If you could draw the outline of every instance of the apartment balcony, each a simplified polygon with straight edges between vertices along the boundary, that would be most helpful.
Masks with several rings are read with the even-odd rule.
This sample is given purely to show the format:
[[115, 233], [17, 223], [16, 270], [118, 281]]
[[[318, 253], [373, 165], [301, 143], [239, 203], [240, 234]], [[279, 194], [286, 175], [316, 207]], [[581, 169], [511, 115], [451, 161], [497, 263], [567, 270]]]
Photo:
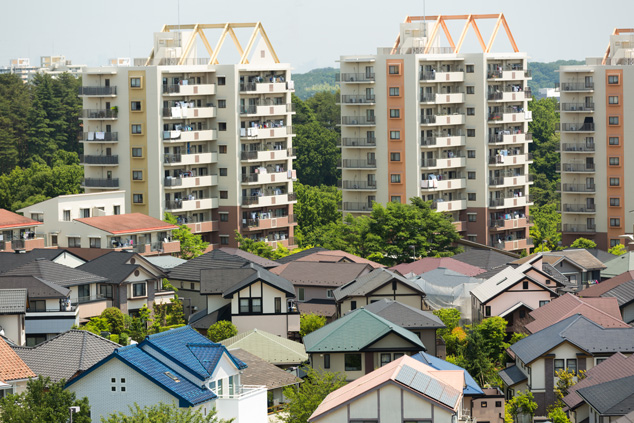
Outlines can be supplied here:
[[79, 142], [102, 143], [111, 143], [118, 142], [118, 132], [97, 132], [91, 131], [93, 132], [81, 132], [79, 135]]
[[561, 203], [561, 213], [588, 214], [596, 214], [596, 204], [577, 204]]
[[290, 170], [288, 171], [273, 172], [261, 173], [243, 174], [241, 180], [242, 184], [249, 185], [256, 185], [276, 183], [285, 182], [292, 180], [296, 180], [296, 170]]
[[184, 142], [207, 141], [212, 141], [217, 140], [217, 130], [213, 129], [206, 129], [202, 130], [181, 131], [179, 130], [167, 131], [163, 131], [163, 142]]
[[519, 218], [506, 219], [502, 219], [490, 220], [490, 224], [489, 226], [491, 231], [504, 231], [524, 228], [532, 226], [533, 222], [531, 217], [517, 217]]
[[202, 222], [186, 223], [185, 225], [194, 233], [202, 233], [218, 231], [219, 229], [219, 221], [204, 221]]
[[46, 242], [44, 236], [37, 233], [34, 237], [27, 239], [17, 239], [5, 241], [0, 241], [0, 251], [4, 251], [7, 252], [19, 250], [30, 251], [36, 248], [46, 248]]
[[175, 211], [179, 212], [194, 211], [204, 209], [213, 209], [218, 208], [218, 198], [208, 198], [204, 199], [181, 200], [181, 199], [166, 202], [165, 207], [166, 211]]
[[174, 188], [172, 189], [193, 188], [215, 186], [218, 184], [218, 179], [217, 175], [204, 175], [206, 176], [188, 177], [167, 177], [163, 180], [165, 189], [167, 189]]
[[240, 84], [240, 92], [245, 93], [260, 94], [283, 93], [294, 90], [294, 85], [293, 81], [286, 81], [284, 82], [252, 82], [244, 83]]
[[455, 211], [464, 210], [467, 208], [467, 203], [466, 199], [455, 199], [448, 201], [441, 199], [437, 199], [432, 202], [431, 208], [439, 212], [451, 212]]
[[562, 232], [583, 233], [596, 233], [596, 224], [586, 223], [584, 224], [564, 224], [561, 226]]
[[533, 242], [532, 238], [515, 238], [510, 240], [501, 240], [503, 241], [493, 243], [492, 246], [496, 248], [508, 251], [521, 250], [525, 250], [529, 248], [533, 247]]
[[118, 165], [119, 161], [118, 160], [118, 155], [87, 155], [81, 154], [79, 157], [81, 164], [88, 165], [113, 166]]
[[278, 116], [285, 115], [290, 112], [294, 111], [294, 104], [280, 104], [278, 105], [250, 105], [241, 107], [240, 112], [241, 115], [250, 116]]
[[454, 135], [450, 136], [444, 135], [439, 135], [437, 136], [425, 137], [421, 139], [421, 147], [426, 148], [458, 147], [466, 145], [466, 138], [462, 135]]
[[210, 106], [205, 107], [189, 107], [185, 108], [181, 107], [173, 107], [163, 108], [162, 115], [164, 119], [191, 119], [214, 118], [216, 117], [216, 107]]
[[377, 189], [376, 181], [366, 181], [344, 180], [338, 180], [339, 188], [346, 190], [357, 190], [361, 191], [363, 190], [376, 191]]
[[502, 187], [506, 187], [521, 186], [532, 183], [534, 179], [534, 176], [530, 174], [526, 174], [524, 175], [520, 175], [502, 176], [490, 178], [489, 183], [490, 186]]
[[454, 179], [430, 180], [429, 179], [421, 181], [421, 190], [425, 192], [440, 191], [450, 190], [463, 189], [467, 187], [466, 178], [456, 178]]
[[[162, 86], [162, 91], [164, 96], [174, 96], [178, 95], [183, 96], [208, 95], [216, 95], [216, 85], [212, 83], [210, 84], [180, 84], [166, 84]], [[186, 80], [181, 81], [186, 83]]]
[[282, 205], [291, 203], [296, 201], [296, 197], [295, 193], [276, 193], [275, 190], [262, 190], [262, 195], [256, 196], [242, 196], [242, 207], [265, 207], [277, 205]]
[[345, 169], [376, 169], [376, 160], [372, 159], [369, 160], [365, 159], [344, 159], [339, 161], [337, 167]]
[[531, 73], [529, 70], [519, 69], [514, 69], [510, 70], [498, 70], [488, 71], [487, 78], [491, 80], [505, 80], [512, 81], [523, 80], [531, 77]]
[[511, 144], [528, 142], [532, 142], [532, 133], [513, 133], [509, 130], [505, 130], [496, 134], [489, 135], [489, 144], [499, 144], [501, 145], [506, 144]]
[[488, 93], [487, 97], [488, 101], [503, 102], [514, 102], [528, 100], [532, 98], [532, 91], [528, 88], [524, 88], [520, 91], [507, 88], [490, 92]]
[[421, 125], [426, 126], [457, 125], [461, 125], [465, 123], [465, 114], [456, 113], [451, 115], [437, 115], [421, 116]]
[[264, 150], [242, 151], [240, 157], [242, 161], [274, 161], [285, 160], [289, 158], [294, 157], [295, 152], [295, 148], [282, 148], [275, 150]]
[[426, 170], [456, 168], [466, 167], [466, 161], [465, 157], [453, 157], [451, 158], [428, 158], [421, 160], [421, 168], [424, 168]]
[[374, 105], [376, 100], [375, 99], [375, 95], [347, 95], [340, 95], [337, 99], [337, 104], [352, 105]]
[[179, 165], [177, 166], [189, 165], [210, 164], [217, 163], [218, 159], [218, 152], [206, 152], [204, 153], [176, 154], [164, 154], [163, 163], [167, 166], [172, 166]]
[[163, 254], [167, 254], [180, 253], [180, 241], [174, 241], [165, 242], [161, 241], [151, 244], [139, 244], [135, 245], [133, 251], [142, 255], [146, 256]]
[[118, 118], [118, 109], [82, 109], [80, 119], [87, 120], [114, 120]]
[[91, 188], [119, 188], [119, 178], [83, 178], [81, 184], [82, 187]]
[[283, 228], [296, 225], [296, 220], [294, 215], [286, 215], [288, 216], [268, 217], [264, 218], [248, 219], [243, 219], [242, 224], [242, 228], [249, 231], [258, 231], [270, 229]]
[[341, 126], [376, 126], [376, 120], [375, 116], [341, 116]]
[[342, 147], [371, 148], [376, 148], [376, 138], [354, 138], [344, 137], [337, 140], [337, 145]]
[[595, 173], [595, 167], [594, 163], [561, 163], [556, 165], [556, 172], [580, 173]]
[[282, 138], [286, 138], [290, 135], [294, 134], [292, 126], [279, 126], [275, 127], [258, 128], [256, 127], [245, 128], [241, 128], [240, 133], [241, 138], [252, 139], [263, 139]]
[[574, 132], [581, 133], [586, 132], [586, 133], [595, 131], [594, 123], [590, 122], [583, 122], [579, 123], [560, 123], [560, 129], [559, 127], [560, 132]]
[[465, 221], [454, 221], [452, 223], [454, 227], [457, 232], [463, 232], [467, 230], [467, 222]]
[[457, 104], [465, 102], [465, 93], [455, 93], [441, 94], [437, 93], [435, 96], [435, 104]]
[[594, 91], [594, 82], [584, 82], [578, 83], [574, 82], [563, 82], [556, 85], [559, 87], [560, 92], [590, 92]]
[[363, 83], [375, 83], [375, 73], [341, 73], [335, 75], [335, 81], [338, 82], [354, 84]]
[[79, 88], [79, 96], [92, 97], [116, 97], [117, 93], [117, 86], [107, 86], [99, 87], [87, 86], [83, 86]]
[[489, 207], [496, 209], [506, 208], [523, 207], [528, 205], [532, 205], [532, 198], [529, 194], [529, 196], [521, 196], [505, 198], [494, 198], [490, 199], [489, 203]]
[[340, 205], [340, 210], [344, 211], [353, 212], [372, 212], [372, 204], [369, 202], [341, 202]]
[[450, 72], [445, 72], [434, 71], [430, 72], [420, 72], [420, 82], [464, 82], [464, 71]]
[[532, 111], [522, 111], [510, 109], [500, 112], [496, 112], [488, 114], [488, 123], [512, 123], [523, 122], [532, 120]]
[[596, 189], [595, 184], [565, 184], [557, 183], [556, 190], [563, 193], [595, 193]]
[[561, 143], [561, 152], [570, 153], [595, 153], [595, 143]]
[[595, 107], [593, 103], [560, 103], [560, 111], [567, 112], [584, 112], [582, 113], [594, 112]]
[[519, 165], [530, 163], [533, 159], [532, 153], [521, 153], [513, 154], [510, 150], [508, 155], [498, 154], [494, 156], [489, 156], [488, 162], [490, 166], [495, 166], [497, 167]]

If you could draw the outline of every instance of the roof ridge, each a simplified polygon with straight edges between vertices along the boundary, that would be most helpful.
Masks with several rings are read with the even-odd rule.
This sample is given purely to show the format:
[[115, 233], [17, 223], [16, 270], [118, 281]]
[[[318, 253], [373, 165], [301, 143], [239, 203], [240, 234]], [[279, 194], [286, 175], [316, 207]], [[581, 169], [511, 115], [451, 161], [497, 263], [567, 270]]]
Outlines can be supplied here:
[[258, 333], [262, 334], [262, 336], [266, 337], [266, 338], [271, 340], [277, 344], [288, 350], [293, 351], [290, 347], [286, 345], [279, 341], [278, 342], [278, 337], [280, 340], [284, 338], [282, 338], [278, 336], [273, 335], [272, 337], [267, 336], [262, 333], [263, 332], [257, 331]]

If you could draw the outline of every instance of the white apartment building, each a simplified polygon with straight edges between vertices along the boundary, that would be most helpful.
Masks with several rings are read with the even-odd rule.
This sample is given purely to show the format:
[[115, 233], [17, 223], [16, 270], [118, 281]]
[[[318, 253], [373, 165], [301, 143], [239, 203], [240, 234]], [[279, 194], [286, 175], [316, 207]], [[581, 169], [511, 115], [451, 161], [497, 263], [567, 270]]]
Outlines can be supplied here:
[[[487, 15], [409, 17], [400, 26], [400, 34], [393, 48], [379, 48], [376, 55], [344, 56], [340, 58], [342, 179], [343, 200], [341, 209], [345, 213], [370, 213], [373, 203], [404, 202], [415, 196], [431, 201], [434, 209], [449, 213], [458, 231], [469, 240], [511, 251], [519, 252], [530, 247], [528, 214], [531, 203], [528, 147], [532, 139], [527, 130], [532, 117], [526, 106], [532, 95], [526, 84], [531, 77], [527, 69], [527, 55], [518, 50], [502, 14]], [[490, 53], [494, 36], [487, 47], [475, 23], [476, 19], [497, 19], [497, 25], [503, 24], [514, 51], [503, 53]], [[446, 20], [465, 20], [465, 27], [457, 45], [449, 36], [451, 47], [441, 47], [440, 38]], [[460, 53], [461, 43], [473, 26], [484, 52]]]
[[70, 60], [66, 60], [65, 56], [40, 56], [40, 66], [35, 65], [31, 65], [29, 58], [23, 58], [11, 59], [8, 66], [0, 67], [0, 74], [5, 73], [18, 74], [24, 83], [30, 81], [35, 75], [44, 73], [52, 75], [54, 77], [60, 74], [67, 72], [77, 76], [80, 75], [85, 65], [73, 65]]
[[626, 194], [633, 189], [625, 177], [625, 167], [629, 158], [634, 156], [634, 149], [627, 141], [634, 133], [627, 120], [634, 110], [625, 97], [634, 92], [631, 84], [634, 79], [634, 29], [615, 29], [606, 52], [602, 58], [587, 58], [585, 65], [560, 67], [560, 123], [561, 184], [557, 187], [561, 193], [562, 243], [569, 246], [578, 236], [594, 240], [600, 249], [607, 249], [622, 242], [621, 234], [631, 233], [634, 217], [630, 211], [634, 209], [634, 196]]
[[[154, 33], [154, 47], [148, 59], [114, 60], [115, 66], [85, 68], [83, 75], [83, 133], [84, 155], [80, 158], [85, 170], [84, 189], [89, 193], [117, 189], [126, 191], [126, 213], [137, 212], [161, 219], [168, 211], [214, 246], [236, 246], [235, 230], [252, 239], [265, 241], [275, 247], [279, 243], [287, 247], [294, 245], [293, 186], [295, 175], [291, 165], [294, 157], [291, 95], [293, 88], [289, 64], [280, 63], [260, 23], [252, 24], [229, 24], [166, 25], [162, 32]], [[233, 39], [240, 57], [239, 63], [221, 64], [219, 53], [225, 39]], [[239, 28], [253, 28], [253, 34], [244, 49], [233, 35]], [[215, 49], [211, 48], [204, 30], [221, 29], [222, 34]]]

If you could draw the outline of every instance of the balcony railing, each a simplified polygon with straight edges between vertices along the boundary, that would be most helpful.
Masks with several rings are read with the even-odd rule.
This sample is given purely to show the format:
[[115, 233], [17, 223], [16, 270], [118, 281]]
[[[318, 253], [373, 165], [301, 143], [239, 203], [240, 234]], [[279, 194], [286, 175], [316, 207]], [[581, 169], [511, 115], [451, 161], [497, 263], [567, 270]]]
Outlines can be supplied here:
[[595, 152], [595, 143], [561, 143], [561, 151], [572, 152]]
[[377, 184], [376, 186], [376, 181], [361, 181], [339, 180], [339, 187], [343, 189], [356, 190], [376, 190]]
[[94, 295], [90, 296], [79, 296], [77, 302], [77, 304], [81, 304], [90, 302], [108, 300], [108, 298], [104, 296], [100, 295]]
[[376, 147], [376, 138], [349, 138], [345, 137], [338, 140], [337, 144], [348, 147], [365, 147], [363, 146], [372, 147]]
[[375, 82], [375, 73], [339, 73], [341, 74], [336, 74], [335, 78], [336, 82]]
[[114, 109], [82, 109], [81, 118], [98, 119], [114, 119], [118, 117], [118, 110]]
[[183, 182], [183, 178], [180, 178], [172, 177], [170, 178], [164, 178], [164, 186], [168, 187], [177, 186], [182, 186]]
[[79, 88], [79, 95], [92, 96], [108, 96], [117, 94], [117, 87], [115, 86], [94, 87], [88, 86], [84, 86]]
[[83, 178], [81, 185], [87, 187], [113, 188], [119, 188], [119, 178], [113, 178], [109, 179], [107, 178]]
[[592, 193], [595, 192], [596, 188], [595, 184], [565, 184], [557, 183], [556, 189], [557, 191], [566, 192]]
[[573, 132], [585, 132], [594, 131], [595, 129], [594, 123], [590, 122], [584, 122], [582, 123], [560, 123], [560, 131]]
[[559, 85], [560, 91], [586, 91], [593, 90], [594, 88], [594, 83], [592, 82], [583, 82], [581, 83], [560, 83]]
[[596, 225], [591, 223], [588, 223], [584, 224], [563, 224], [562, 227], [562, 231], [565, 232], [584, 232], [588, 233], [591, 232], [595, 232], [596, 228]]
[[594, 103], [560, 103], [560, 110], [563, 111], [589, 112], [595, 111], [594, 110]]
[[112, 155], [108, 156], [108, 155], [103, 156], [93, 155], [85, 155], [81, 154], [80, 157], [80, 163], [85, 164], [113, 165], [118, 164], [118, 155]]
[[432, 115], [428, 115], [426, 116], [421, 116], [421, 124], [435, 124], [436, 122], [436, 116]]
[[80, 141], [96, 142], [111, 141], [118, 141], [118, 132], [80, 132], [79, 137]]
[[556, 171], [571, 172], [595, 172], [595, 167], [594, 163], [562, 163], [560, 164], [556, 164]]
[[182, 160], [182, 155], [180, 154], [164, 154], [164, 158], [163, 162], [166, 164], [176, 163], [180, 163]]
[[375, 102], [375, 95], [373, 94], [371, 95], [340, 95], [336, 102], [347, 104], [366, 104]]
[[297, 196], [296, 193], [288, 193], [288, 201], [295, 201], [297, 200]]
[[341, 125], [375, 125], [376, 121], [375, 116], [341, 116]]
[[429, 159], [425, 159], [421, 160], [421, 167], [435, 167], [437, 164], [437, 160], [432, 158], [427, 158]]
[[596, 213], [596, 206], [593, 204], [571, 204], [563, 203], [561, 209], [562, 212], [581, 213]]
[[367, 202], [342, 202], [341, 205], [341, 210], [346, 211], [372, 211], [372, 205]]
[[376, 168], [376, 160], [374, 159], [367, 160], [361, 159], [344, 159], [339, 161], [338, 167], [347, 168]]

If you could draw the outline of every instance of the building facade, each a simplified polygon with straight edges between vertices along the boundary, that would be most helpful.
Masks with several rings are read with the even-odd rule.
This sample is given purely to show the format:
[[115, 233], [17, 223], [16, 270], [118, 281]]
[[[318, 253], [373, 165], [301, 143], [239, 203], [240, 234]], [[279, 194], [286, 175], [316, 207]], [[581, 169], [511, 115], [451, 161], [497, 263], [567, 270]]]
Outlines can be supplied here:
[[[528, 208], [531, 204], [529, 189], [532, 180], [529, 174], [531, 134], [526, 132], [532, 115], [526, 108], [532, 94], [527, 85], [530, 75], [527, 69], [527, 55], [517, 49], [503, 15], [409, 17], [401, 24], [399, 37], [393, 48], [379, 48], [376, 55], [342, 56], [340, 60], [341, 112], [341, 161], [343, 200], [341, 209], [345, 213], [370, 213], [373, 202], [406, 202], [414, 196], [431, 202], [433, 209], [450, 214], [458, 231], [469, 240], [511, 251], [520, 251], [530, 248]], [[460, 53], [460, 43], [449, 48], [440, 47], [439, 28], [443, 27], [450, 41], [444, 20], [467, 19], [461, 40], [472, 25], [484, 48], [482, 53]], [[504, 25], [514, 50], [508, 53], [490, 53], [490, 46], [485, 46], [474, 20], [496, 18]]]
[[605, 250], [623, 241], [618, 237], [631, 230], [634, 218], [628, 211], [634, 209], [634, 198], [627, 196], [628, 186], [624, 171], [627, 159], [632, 155], [632, 148], [625, 141], [632, 130], [626, 120], [630, 106], [625, 102], [625, 95], [630, 91], [629, 83], [634, 77], [634, 36], [631, 29], [617, 30], [610, 36], [610, 44], [603, 58], [588, 58], [585, 65], [560, 67], [560, 102], [561, 122], [560, 126], [561, 182], [558, 188], [561, 193], [562, 243], [568, 245], [580, 236], [597, 242], [598, 248]]
[[[117, 66], [86, 68], [83, 73], [83, 132], [80, 140], [84, 145], [84, 155], [80, 158], [86, 172], [82, 185], [88, 193], [119, 189], [126, 191], [125, 213], [140, 212], [162, 220], [167, 211], [215, 246], [225, 245], [236, 246], [234, 235], [236, 230], [253, 239], [265, 241], [275, 247], [279, 243], [287, 247], [294, 245], [293, 188], [292, 103], [293, 82], [290, 78], [290, 65], [280, 63], [261, 25], [256, 24], [189, 25], [167, 26], [154, 36], [154, 48], [148, 59], [116, 60]], [[253, 35], [247, 48], [238, 47], [241, 58], [238, 64], [219, 64], [218, 59], [219, 47], [213, 52], [203, 31], [207, 29], [224, 29], [218, 45], [237, 28], [253, 27]], [[202, 41], [208, 50], [195, 48]]]

